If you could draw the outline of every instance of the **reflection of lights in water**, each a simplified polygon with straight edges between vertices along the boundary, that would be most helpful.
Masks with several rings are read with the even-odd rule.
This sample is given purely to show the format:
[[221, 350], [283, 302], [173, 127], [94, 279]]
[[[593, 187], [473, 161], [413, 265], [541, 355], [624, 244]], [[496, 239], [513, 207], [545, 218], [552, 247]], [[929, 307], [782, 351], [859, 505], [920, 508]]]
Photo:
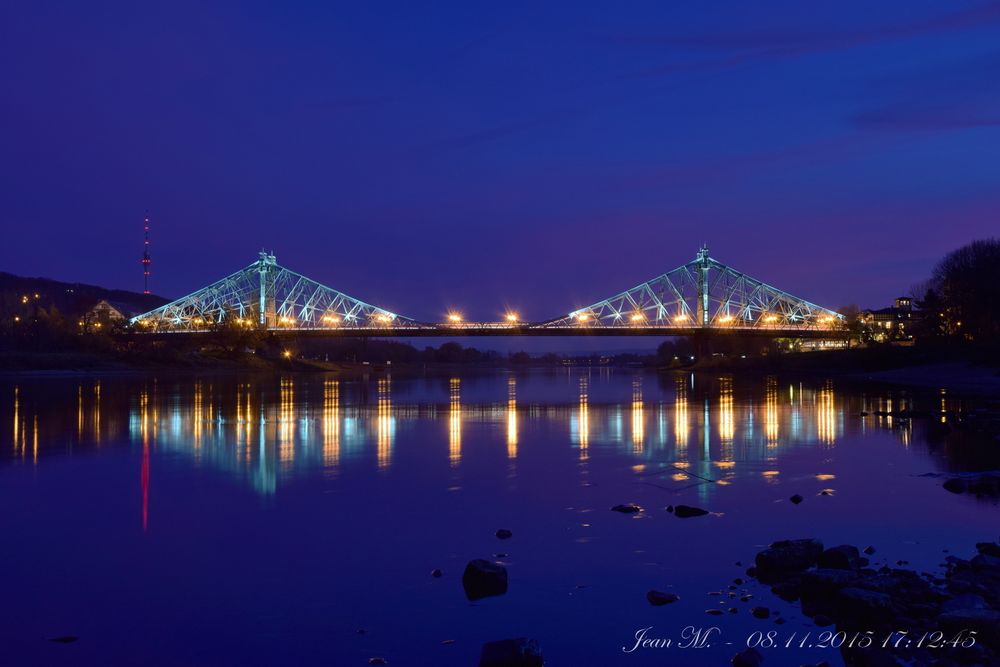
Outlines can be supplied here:
[[765, 389], [765, 417], [764, 415], [766, 446], [769, 449], [776, 447], [778, 443], [780, 425], [778, 403], [779, 399], [778, 394], [777, 379], [773, 376], [768, 376]]
[[517, 454], [518, 436], [518, 422], [516, 392], [516, 378], [511, 374], [508, 378], [508, 397], [506, 417], [507, 452], [508, 458], [516, 458]]
[[33, 418], [33, 462], [36, 466], [38, 462], [38, 441], [39, 437], [38, 432], [38, 417], [36, 413]]
[[142, 446], [141, 485], [142, 500], [141, 509], [142, 530], [146, 532], [148, 525], [149, 479], [150, 452], [149, 433], [148, 425], [149, 421], [149, 397], [145, 390], [140, 393], [140, 415]]
[[632, 405], [631, 409], [632, 423], [632, 435], [633, 449], [635, 453], [641, 453], [643, 450], [644, 438], [644, 423], [645, 419], [642, 392], [642, 387], [641, 378], [634, 377], [632, 387]]
[[196, 456], [201, 449], [202, 427], [202, 421], [203, 417], [202, 410], [202, 402], [203, 398], [202, 391], [202, 386], [200, 382], [196, 382], [194, 388], [192, 414], [193, 443]]
[[590, 430], [589, 407], [589, 382], [587, 377], [581, 376], [579, 380], [579, 396], [578, 419], [579, 439], [580, 457], [584, 460], [588, 458], [589, 436]]
[[820, 443], [830, 445], [834, 443], [836, 432], [835, 412], [834, 403], [834, 393], [832, 387], [832, 383], [828, 381], [818, 393], [816, 398], [817, 414], [817, 435]]
[[339, 463], [340, 451], [340, 411], [339, 380], [327, 380], [324, 385], [323, 432], [323, 461], [325, 466], [330, 467], [335, 466]]
[[711, 461], [710, 444], [710, 411], [708, 398], [706, 397], [703, 402], [702, 421], [701, 429], [702, 437], [702, 461]]
[[77, 442], [79, 443], [82, 439], [85, 420], [84, 415], [83, 388], [82, 384], [78, 384], [78, 395], [77, 426]]
[[390, 465], [394, 426], [392, 414], [390, 378], [386, 377], [378, 379], [377, 386], [377, 419], [376, 428], [378, 469], [385, 469]]
[[20, 421], [19, 408], [20, 404], [19, 397], [19, 386], [15, 386], [14, 389], [13, 414], [13, 441], [15, 453], [17, 452], [18, 448], [20, 434], [19, 427], [19, 419]]
[[93, 392], [94, 397], [93, 420], [94, 437], [95, 443], [99, 444], [101, 439], [101, 385], [100, 381], [96, 381], [94, 385]]
[[663, 403], [661, 401], [657, 406], [656, 416], [657, 426], [657, 448], [661, 450], [665, 448], [667, 436], [666, 413], [666, 409]]
[[683, 377], [678, 377], [676, 381], [674, 421], [675, 439], [678, 456], [683, 456], [686, 452], [688, 442], [689, 428], [688, 406], [687, 393], [687, 386]]
[[723, 460], [731, 460], [733, 456], [733, 440], [735, 432], [733, 406], [733, 397], [732, 378], [723, 376], [720, 380], [719, 419], [719, 433], [722, 452], [721, 456]]
[[294, 380], [288, 376], [280, 379], [279, 402], [278, 447], [278, 458], [281, 463], [286, 465], [291, 464], [294, 458], [295, 411], [294, 404]]
[[820, 481], [827, 481], [835, 479], [837, 477], [833, 474], [815, 474], [815, 478]]
[[449, 458], [452, 466], [457, 466], [461, 459], [461, 441], [462, 419], [462, 411], [460, 391], [460, 378], [454, 377], [450, 379], [449, 436]]

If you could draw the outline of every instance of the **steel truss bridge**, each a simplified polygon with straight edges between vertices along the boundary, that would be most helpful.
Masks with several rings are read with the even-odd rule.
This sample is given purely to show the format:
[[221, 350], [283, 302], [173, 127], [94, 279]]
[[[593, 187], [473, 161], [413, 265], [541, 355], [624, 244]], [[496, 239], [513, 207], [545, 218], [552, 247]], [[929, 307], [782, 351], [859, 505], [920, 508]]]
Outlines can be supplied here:
[[626, 335], [658, 336], [745, 335], [772, 337], [834, 338], [844, 334], [844, 318], [840, 314], [784, 292], [710, 258], [707, 247], [702, 247], [693, 261], [611, 297], [547, 321], [525, 322], [511, 312], [500, 322], [466, 322], [453, 313], [446, 322], [422, 322], [364, 302], [279, 265], [274, 255], [261, 251], [258, 261], [200, 290], [130, 320], [131, 327], [140, 334], [192, 334], [216, 331], [223, 327], [255, 328], [283, 336], [403, 337]]

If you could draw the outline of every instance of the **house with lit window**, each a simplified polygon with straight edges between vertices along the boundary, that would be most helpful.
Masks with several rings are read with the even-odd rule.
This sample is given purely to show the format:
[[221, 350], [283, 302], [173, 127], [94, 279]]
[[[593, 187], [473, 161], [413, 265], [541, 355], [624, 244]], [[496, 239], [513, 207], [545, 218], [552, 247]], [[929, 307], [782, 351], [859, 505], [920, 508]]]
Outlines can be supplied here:
[[875, 310], [865, 310], [861, 312], [859, 317], [872, 333], [872, 337], [877, 341], [894, 340], [909, 340], [913, 338], [911, 331], [914, 320], [914, 315], [911, 297], [902, 296], [896, 298], [893, 306]]

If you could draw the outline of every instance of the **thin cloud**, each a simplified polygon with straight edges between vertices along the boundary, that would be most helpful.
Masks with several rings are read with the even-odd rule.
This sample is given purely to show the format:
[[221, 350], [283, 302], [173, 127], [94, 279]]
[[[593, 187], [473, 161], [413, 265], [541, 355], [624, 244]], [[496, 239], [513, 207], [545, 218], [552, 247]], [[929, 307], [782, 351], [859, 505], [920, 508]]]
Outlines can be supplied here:
[[891, 76], [881, 77], [872, 82], [867, 99], [882, 100], [880, 105], [857, 113], [850, 119], [858, 129], [906, 132], [911, 131], [946, 131], [1000, 126], [1000, 89], [988, 84], [1000, 78], [1000, 51], [985, 55], [942, 66], [908, 71]]
[[614, 38], [614, 42], [634, 46], [657, 46], [732, 51], [738, 52], [722, 58], [685, 62], [677, 62], [627, 73], [622, 78], [671, 75], [669, 74], [727, 69], [756, 62], [781, 60], [815, 54], [847, 50], [881, 43], [991, 26], [1000, 25], [1000, 3], [993, 2], [983, 6], [920, 20], [850, 32], [836, 32], [768, 30], [709, 34], [689, 37], [677, 35], [659, 36], [625, 36]]

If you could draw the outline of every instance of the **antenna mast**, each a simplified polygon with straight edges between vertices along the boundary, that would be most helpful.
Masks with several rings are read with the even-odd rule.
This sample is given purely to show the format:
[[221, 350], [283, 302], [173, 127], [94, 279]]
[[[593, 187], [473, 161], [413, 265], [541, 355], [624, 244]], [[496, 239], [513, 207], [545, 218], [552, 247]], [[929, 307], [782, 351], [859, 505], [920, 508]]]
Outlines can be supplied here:
[[142, 263], [143, 267], [144, 283], [144, 287], [143, 294], [150, 294], [149, 285], [149, 281], [151, 260], [149, 251], [150, 241], [149, 237], [150, 225], [148, 212], [144, 220], [144, 247]]

